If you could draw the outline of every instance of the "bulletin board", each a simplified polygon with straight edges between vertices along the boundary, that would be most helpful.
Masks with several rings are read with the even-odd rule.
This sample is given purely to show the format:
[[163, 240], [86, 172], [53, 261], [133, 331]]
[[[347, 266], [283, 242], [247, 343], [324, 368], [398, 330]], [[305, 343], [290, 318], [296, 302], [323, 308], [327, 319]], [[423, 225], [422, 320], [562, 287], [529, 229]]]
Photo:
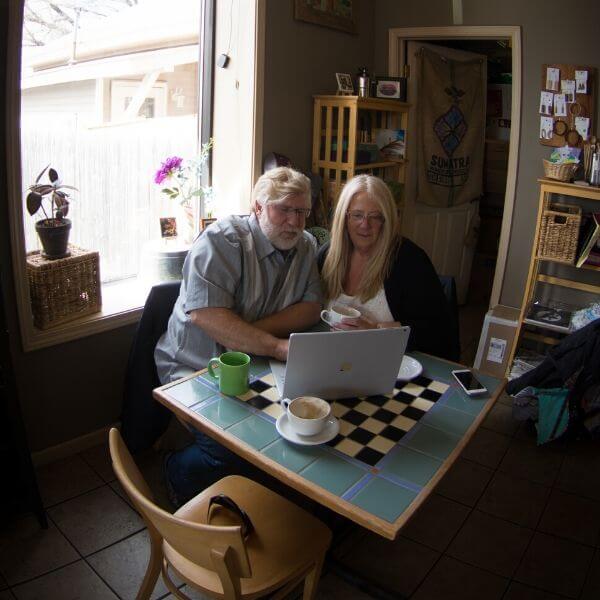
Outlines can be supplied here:
[[595, 123], [596, 71], [594, 67], [564, 64], [542, 64], [541, 89], [539, 101], [540, 125], [539, 140], [542, 145], [557, 147], [565, 146], [582, 147], [583, 142], [594, 134]]

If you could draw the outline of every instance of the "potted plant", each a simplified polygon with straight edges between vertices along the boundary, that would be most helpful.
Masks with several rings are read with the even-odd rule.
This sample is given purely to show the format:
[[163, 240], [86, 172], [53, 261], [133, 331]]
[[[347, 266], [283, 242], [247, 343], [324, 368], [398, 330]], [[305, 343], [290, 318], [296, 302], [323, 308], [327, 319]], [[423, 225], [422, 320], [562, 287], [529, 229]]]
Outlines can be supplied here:
[[[71, 227], [71, 220], [65, 218], [68, 213], [69, 205], [69, 195], [63, 190], [67, 189], [78, 191], [75, 187], [66, 185], [62, 183], [56, 170], [47, 165], [37, 177], [34, 184], [30, 186], [26, 199], [27, 210], [32, 216], [41, 209], [45, 218], [37, 221], [35, 227], [43, 248], [43, 256], [50, 260], [63, 258], [71, 254], [67, 251], [69, 234]], [[44, 198], [50, 196], [50, 213], [46, 212], [43, 203]], [[42, 177], [47, 170], [49, 183], [39, 183]]]

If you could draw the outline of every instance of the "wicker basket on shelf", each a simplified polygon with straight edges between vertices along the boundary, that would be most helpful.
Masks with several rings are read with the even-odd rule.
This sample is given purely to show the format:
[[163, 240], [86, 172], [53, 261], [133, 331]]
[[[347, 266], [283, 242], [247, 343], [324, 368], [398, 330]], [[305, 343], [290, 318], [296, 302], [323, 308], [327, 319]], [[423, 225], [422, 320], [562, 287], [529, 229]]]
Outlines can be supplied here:
[[541, 219], [537, 255], [539, 257], [569, 264], [575, 264], [576, 252], [581, 221], [581, 208], [575, 205], [555, 203], [544, 208]]
[[38, 250], [27, 254], [27, 268], [34, 325], [40, 329], [46, 329], [101, 310], [101, 292], [99, 266], [99, 252], [89, 251], [70, 244], [69, 248], [71, 255], [66, 258], [54, 260], [45, 259]]
[[545, 159], [543, 159], [544, 172], [546, 177], [549, 178], [565, 182], [570, 182], [573, 178], [576, 170], [579, 165], [576, 163], [566, 163], [560, 164], [551, 162]]

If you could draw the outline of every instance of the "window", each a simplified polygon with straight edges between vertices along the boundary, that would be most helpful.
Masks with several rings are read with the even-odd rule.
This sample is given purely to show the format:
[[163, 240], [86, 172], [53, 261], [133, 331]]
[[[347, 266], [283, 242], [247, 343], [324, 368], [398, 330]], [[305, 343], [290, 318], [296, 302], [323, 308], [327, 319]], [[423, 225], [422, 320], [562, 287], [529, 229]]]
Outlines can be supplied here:
[[[171, 156], [194, 157], [198, 148], [198, 74], [200, 2], [179, 2], [176, 10], [164, 10], [164, 4], [156, 0], [97, 0], [87, 3], [74, 3], [70, 0], [26, 0], [23, 27], [21, 111], [21, 147], [23, 188], [29, 186], [48, 163], [55, 168], [64, 182], [77, 188], [72, 194], [68, 217], [72, 220], [70, 242], [87, 249], [99, 251], [102, 283], [123, 281], [137, 276], [144, 258], [144, 249], [149, 242], [160, 239], [160, 217], [176, 215], [177, 204], [167, 199], [152, 179], [164, 158]], [[40, 249], [34, 223], [41, 215], [30, 216], [24, 209], [26, 251]]]

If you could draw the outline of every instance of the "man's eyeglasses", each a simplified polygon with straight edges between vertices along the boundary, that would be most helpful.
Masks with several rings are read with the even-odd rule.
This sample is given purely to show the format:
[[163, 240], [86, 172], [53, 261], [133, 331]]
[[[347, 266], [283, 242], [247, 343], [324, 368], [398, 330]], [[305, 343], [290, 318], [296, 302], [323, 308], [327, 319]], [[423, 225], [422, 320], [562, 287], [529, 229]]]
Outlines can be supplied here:
[[371, 213], [365, 213], [361, 211], [348, 211], [346, 214], [349, 221], [354, 224], [360, 224], [366, 219], [369, 225], [381, 225], [385, 222], [385, 218], [382, 214], [373, 212]]
[[296, 216], [305, 219], [309, 217], [311, 213], [311, 209], [307, 208], [295, 208], [277, 204], [269, 204], [275, 210], [282, 216], [286, 218], [292, 216]]
[[208, 509], [208, 521], [210, 521], [210, 514], [212, 506], [216, 504], [231, 511], [239, 517], [241, 521], [241, 533], [243, 538], [246, 539], [254, 530], [253, 524], [246, 512], [242, 509], [228, 496], [222, 493], [210, 498]]

